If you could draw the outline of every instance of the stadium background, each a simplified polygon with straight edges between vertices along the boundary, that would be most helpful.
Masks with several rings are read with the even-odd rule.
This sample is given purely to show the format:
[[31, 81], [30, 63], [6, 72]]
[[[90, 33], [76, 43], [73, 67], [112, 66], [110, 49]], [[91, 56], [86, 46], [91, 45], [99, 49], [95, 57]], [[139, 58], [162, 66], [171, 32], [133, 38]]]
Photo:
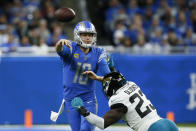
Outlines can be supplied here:
[[[128, 9], [129, 0], [102, 0], [98, 1], [84, 0], [76, 1], [78, 0], [58, 0], [54, 1], [50, 0], [10, 0], [6, 1], [1, 1], [0, 20], [0, 100], [1, 104], [0, 113], [0, 126], [15, 125], [23, 125], [25, 122], [25, 110], [31, 110], [33, 114], [33, 124], [43, 125], [54, 125], [67, 124], [66, 112], [65, 110], [55, 124], [49, 119], [51, 110], [58, 111], [62, 98], [62, 82], [61, 68], [62, 64], [58, 56], [56, 55], [54, 47], [55, 43], [58, 39], [65, 38], [73, 39], [72, 33], [75, 25], [79, 21], [88, 19], [94, 23], [97, 29], [98, 35], [98, 46], [104, 47], [113, 56], [116, 68], [122, 72], [128, 80], [136, 82], [147, 96], [152, 102], [162, 117], [166, 117], [169, 112], [173, 114], [176, 123], [188, 125], [196, 123], [196, 102], [195, 98], [196, 94], [196, 62], [195, 15], [193, 15], [196, 9], [196, 1], [192, 0], [182, 1], [184, 0], [148, 0], [145, 2], [138, 0], [136, 6]], [[63, 6], [73, 8], [76, 12], [76, 17], [71, 23], [60, 23], [54, 19], [53, 13], [56, 9]], [[171, 10], [172, 18], [164, 18], [164, 13], [158, 17], [162, 24], [155, 28], [163, 30], [159, 38], [155, 35], [156, 30], [152, 31], [152, 21], [160, 8], [165, 10]], [[100, 83], [97, 83], [96, 93], [98, 99], [99, 109], [98, 114], [101, 116], [108, 110], [106, 97], [102, 94]], [[187, 20], [183, 23], [179, 20], [177, 11], [183, 10]], [[139, 43], [139, 38], [145, 38], [142, 46]], [[167, 8], [161, 8], [161, 2], [164, 6], [165, 1], [167, 4]], [[141, 22], [141, 17], [144, 24], [135, 24]], [[145, 13], [150, 11], [148, 18]], [[139, 20], [134, 23], [134, 18]], [[135, 0], [130, 0], [133, 4]], [[191, 34], [187, 32], [191, 29]], [[172, 23], [174, 17], [175, 23]], [[129, 42], [125, 42], [128, 38]]]

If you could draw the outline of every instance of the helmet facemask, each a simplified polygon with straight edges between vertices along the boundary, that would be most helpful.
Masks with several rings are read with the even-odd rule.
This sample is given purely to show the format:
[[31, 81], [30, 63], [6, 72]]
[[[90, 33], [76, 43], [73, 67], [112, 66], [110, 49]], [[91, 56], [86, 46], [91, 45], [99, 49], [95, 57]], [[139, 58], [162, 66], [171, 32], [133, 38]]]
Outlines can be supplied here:
[[108, 99], [113, 95], [115, 94], [117, 90], [124, 86], [126, 83], [126, 81], [123, 75], [118, 72], [114, 72], [110, 73], [105, 76], [104, 77], [103, 83], [102, 84], [104, 93], [105, 93], [108, 98]]
[[[81, 46], [85, 48], [88, 48], [92, 46], [96, 45], [97, 35], [96, 29], [95, 28], [93, 24], [88, 21], [83, 21], [79, 23], [78, 23], [74, 29], [74, 40]], [[81, 33], [88, 33], [93, 34], [93, 37], [91, 43], [87, 44], [88, 43], [83, 42], [80, 36]]]

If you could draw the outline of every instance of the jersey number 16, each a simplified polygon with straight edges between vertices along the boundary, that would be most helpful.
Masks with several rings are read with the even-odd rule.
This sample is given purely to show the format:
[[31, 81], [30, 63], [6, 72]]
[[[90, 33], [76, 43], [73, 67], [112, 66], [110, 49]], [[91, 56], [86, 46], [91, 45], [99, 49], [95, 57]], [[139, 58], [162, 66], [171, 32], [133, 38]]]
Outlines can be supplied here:
[[86, 70], [91, 70], [91, 66], [92, 68], [91, 64], [87, 63], [83, 63], [83, 65], [81, 62], [77, 62], [77, 66], [76, 71], [74, 77], [73, 83], [78, 83], [82, 85], [86, 85], [88, 81], [88, 77], [84, 75], [81, 74], [81, 72], [84, 72], [86, 68]]

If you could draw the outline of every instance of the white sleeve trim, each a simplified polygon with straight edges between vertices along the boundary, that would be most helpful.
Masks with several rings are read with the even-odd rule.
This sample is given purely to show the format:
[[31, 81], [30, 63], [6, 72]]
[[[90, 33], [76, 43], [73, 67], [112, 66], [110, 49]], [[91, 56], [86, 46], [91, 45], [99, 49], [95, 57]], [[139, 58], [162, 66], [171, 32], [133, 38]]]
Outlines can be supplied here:
[[85, 117], [85, 118], [88, 122], [97, 127], [101, 129], [104, 129], [104, 119], [103, 118], [96, 115], [92, 113], [89, 113], [91, 114]]
[[106, 51], [104, 50], [100, 56], [98, 60], [98, 64], [102, 59], [107, 57]]
[[70, 52], [72, 55], [73, 48], [71, 47], [73, 46], [69, 44], [71, 48], [70, 47]]

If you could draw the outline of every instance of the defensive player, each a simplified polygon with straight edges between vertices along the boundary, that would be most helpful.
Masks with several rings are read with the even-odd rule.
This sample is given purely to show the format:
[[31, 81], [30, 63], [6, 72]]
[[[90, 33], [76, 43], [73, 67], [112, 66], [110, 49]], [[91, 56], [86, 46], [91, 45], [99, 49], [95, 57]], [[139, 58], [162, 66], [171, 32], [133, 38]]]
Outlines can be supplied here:
[[118, 72], [112, 72], [103, 77], [98, 76], [93, 72], [89, 71], [85, 71], [87, 72], [82, 73], [88, 75], [91, 79], [102, 81], [103, 87], [103, 89], [106, 95], [109, 99], [109, 107], [111, 108], [102, 118], [89, 111], [85, 108], [85, 104], [83, 107], [82, 100], [78, 97], [72, 100], [72, 106], [76, 108], [85, 118], [87, 120], [92, 124], [100, 128], [100, 129], [104, 129], [116, 122], [122, 118], [127, 124], [129, 126], [135, 131], [178, 131], [176, 124], [171, 121], [167, 119], [162, 118], [158, 115], [156, 110], [151, 103], [146, 97], [141, 90], [134, 82], [128, 81], [123, 77], [123, 75]]
[[97, 113], [96, 108], [96, 104], [95, 89], [94, 91], [95, 86], [95, 82], [87, 77], [88, 76], [81, 74], [85, 71], [91, 70], [95, 72], [100, 72], [100, 74], [104, 75], [110, 72], [106, 58], [106, 54], [104, 49], [93, 46], [96, 44], [97, 33], [94, 26], [91, 22], [87, 21], [82, 21], [77, 24], [74, 29], [74, 41], [67, 40], [62, 38], [56, 45], [56, 50], [63, 62], [63, 81], [64, 91], [65, 107], [68, 108], [68, 118], [72, 131], [91, 131], [95, 128], [81, 116], [71, 105], [71, 100], [75, 97], [80, 97], [83, 101], [86, 108], [90, 111], [95, 114]]

